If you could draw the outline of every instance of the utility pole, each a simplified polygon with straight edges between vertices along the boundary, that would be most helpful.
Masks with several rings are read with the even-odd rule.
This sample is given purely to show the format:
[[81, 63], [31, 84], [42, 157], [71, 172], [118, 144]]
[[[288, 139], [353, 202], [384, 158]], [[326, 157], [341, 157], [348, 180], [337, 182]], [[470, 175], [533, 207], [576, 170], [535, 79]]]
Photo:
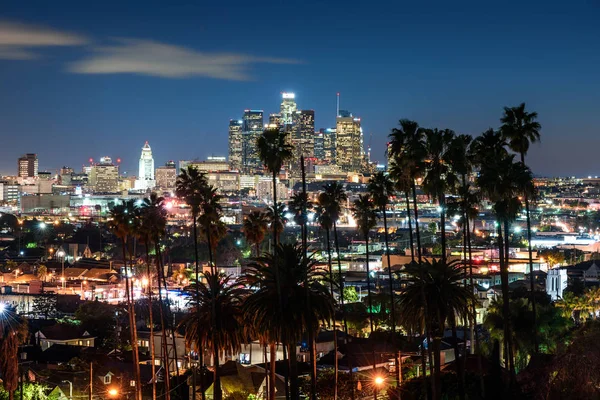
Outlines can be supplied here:
[[93, 365], [91, 361], [90, 360], [90, 364], [89, 383], [89, 399], [87, 400], [92, 400], [93, 396]]

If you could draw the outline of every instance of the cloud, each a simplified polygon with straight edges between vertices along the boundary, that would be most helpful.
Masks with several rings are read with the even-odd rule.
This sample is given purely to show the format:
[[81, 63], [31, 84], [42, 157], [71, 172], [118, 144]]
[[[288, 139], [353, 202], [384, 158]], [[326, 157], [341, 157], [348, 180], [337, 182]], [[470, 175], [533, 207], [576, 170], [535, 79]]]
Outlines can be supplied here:
[[37, 48], [52, 46], [73, 46], [82, 45], [88, 43], [88, 39], [82, 36], [70, 33], [60, 31], [50, 28], [5, 21], [0, 21], [0, 59], [21, 60], [28, 60], [38, 58], [38, 54], [33, 50]]
[[248, 69], [251, 64], [261, 63], [276, 64], [294, 64], [299, 62], [295, 60], [269, 57], [258, 57], [249, 55], [233, 53], [213, 53], [199, 52], [188, 48], [166, 44], [150, 40], [132, 39], [117, 39], [118, 45], [97, 47], [94, 54], [87, 58], [69, 65], [69, 71], [82, 74], [108, 74], [127, 73], [168, 78], [203, 77], [228, 80], [247, 80], [251, 79]]

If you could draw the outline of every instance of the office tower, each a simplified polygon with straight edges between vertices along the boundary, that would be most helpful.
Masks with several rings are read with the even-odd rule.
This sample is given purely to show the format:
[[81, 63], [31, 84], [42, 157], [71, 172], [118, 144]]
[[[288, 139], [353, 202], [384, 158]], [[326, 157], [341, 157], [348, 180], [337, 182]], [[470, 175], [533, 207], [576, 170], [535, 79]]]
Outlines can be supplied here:
[[235, 120], [231, 119], [229, 123], [229, 138], [228, 136], [229, 150], [228, 154], [229, 156], [229, 162], [232, 170], [240, 170], [242, 166], [243, 140], [243, 135], [242, 130], [243, 120]]
[[322, 128], [319, 132], [315, 132], [314, 137], [314, 157], [320, 161], [324, 160], [325, 159], [324, 138], [324, 133]]
[[150, 147], [148, 141], [146, 141], [142, 149], [141, 155], [139, 161], [139, 170], [138, 177], [135, 183], [135, 190], [146, 190], [151, 189], [155, 187], [154, 172], [154, 161], [151, 148]]
[[297, 109], [297, 106], [295, 100], [295, 93], [290, 93], [282, 92], [282, 102], [280, 108], [281, 123], [284, 125], [293, 123], [293, 116]]
[[114, 165], [110, 157], [101, 157], [99, 163], [91, 166], [88, 180], [90, 187], [91, 185], [96, 193], [115, 193], [119, 191], [119, 181], [118, 166]]
[[257, 140], [262, 133], [264, 128], [263, 123], [263, 110], [245, 110], [242, 120], [242, 133], [243, 137], [242, 146], [242, 169], [246, 172], [254, 171], [260, 169], [262, 165], [257, 148]]
[[314, 156], [314, 110], [302, 110], [294, 112], [293, 121], [293, 131], [292, 142], [295, 147], [296, 157], [298, 158], [303, 154], [305, 158]]
[[347, 113], [342, 114], [343, 110], [340, 110], [340, 116], [336, 118], [336, 164], [345, 172], [357, 172], [361, 170], [364, 158], [363, 137], [360, 118], [353, 117], [351, 113]]
[[282, 121], [282, 119], [281, 114], [270, 114], [269, 117], [269, 126], [274, 126], [280, 129], [282, 129], [284, 125]]
[[174, 190], [176, 186], [177, 170], [174, 161], [168, 161], [165, 165], [157, 168], [155, 172], [156, 186], [159, 189], [167, 191]]
[[336, 128], [328, 128], [326, 129], [322, 129], [319, 131], [323, 133], [323, 149], [324, 155], [323, 160], [327, 163], [331, 164], [335, 164], [336, 160]]
[[38, 159], [37, 154], [32, 153], [28, 153], [18, 158], [18, 178], [34, 178], [38, 176]]

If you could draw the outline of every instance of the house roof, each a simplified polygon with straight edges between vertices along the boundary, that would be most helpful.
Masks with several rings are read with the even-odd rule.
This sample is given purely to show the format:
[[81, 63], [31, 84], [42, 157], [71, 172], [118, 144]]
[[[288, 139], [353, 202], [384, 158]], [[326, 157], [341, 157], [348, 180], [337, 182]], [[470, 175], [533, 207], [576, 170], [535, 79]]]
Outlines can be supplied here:
[[61, 340], [59, 341], [68, 340], [79, 339], [83, 338], [88, 339], [93, 338], [89, 333], [76, 326], [67, 324], [61, 324], [60, 323], [47, 327], [41, 328], [40, 331], [46, 339], [53, 340]]
[[103, 280], [107, 280], [114, 276], [118, 275], [119, 274], [115, 271], [108, 268], [93, 268], [89, 270], [88, 270], [84, 276], [84, 278], [88, 279]]
[[68, 268], [65, 268], [65, 278], [70, 279], [68, 278], [74, 279], [79, 278], [87, 272], [87, 268], [81, 268], [72, 267]]

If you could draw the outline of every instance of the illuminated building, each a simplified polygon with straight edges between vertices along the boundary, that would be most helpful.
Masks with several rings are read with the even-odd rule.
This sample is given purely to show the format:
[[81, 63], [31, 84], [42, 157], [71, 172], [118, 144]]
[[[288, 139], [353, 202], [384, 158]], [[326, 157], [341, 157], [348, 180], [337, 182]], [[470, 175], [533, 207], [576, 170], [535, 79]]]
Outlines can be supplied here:
[[230, 166], [225, 157], [217, 156], [210, 156], [204, 161], [180, 161], [180, 168], [187, 169], [188, 165], [192, 167], [203, 173], [213, 172], [230, 171]]
[[350, 113], [340, 111], [340, 115], [336, 119], [336, 163], [344, 172], [355, 172], [361, 170], [363, 164], [364, 158], [363, 136], [360, 118], [353, 117]]
[[90, 185], [96, 193], [115, 193], [119, 191], [119, 179], [118, 166], [114, 165], [110, 157], [101, 157], [99, 163], [91, 166], [88, 180]]
[[295, 93], [290, 93], [282, 92], [282, 102], [280, 108], [281, 125], [292, 124], [293, 122], [293, 117], [297, 110], [297, 106], [295, 100]]
[[38, 159], [37, 154], [32, 153], [28, 153], [18, 158], [18, 178], [34, 178], [38, 176]]
[[139, 161], [139, 171], [138, 178], [135, 183], [135, 189], [145, 191], [154, 188], [156, 183], [154, 178], [154, 160], [152, 155], [152, 151], [149, 145], [148, 141], [146, 141], [142, 149], [141, 155]]
[[242, 133], [243, 137], [242, 146], [242, 169], [245, 171], [254, 171], [262, 168], [262, 165], [257, 148], [257, 140], [262, 133], [264, 128], [263, 117], [263, 110], [245, 110], [242, 121]]
[[323, 130], [318, 131], [320, 132], [315, 132], [314, 139], [314, 157], [318, 159], [319, 160], [324, 160], [325, 158], [324, 141], [324, 134]]
[[240, 170], [242, 165], [243, 139], [243, 135], [242, 130], [243, 120], [230, 120], [229, 125], [229, 134], [228, 138], [229, 150], [228, 154], [229, 156], [229, 161], [231, 169], [236, 170]]
[[269, 117], [269, 126], [276, 127], [279, 129], [282, 129], [284, 124], [283, 125], [281, 114], [270, 114]]
[[329, 163], [334, 164], [336, 159], [336, 128], [329, 128], [327, 129], [322, 129], [319, 131], [323, 133], [323, 161]]
[[174, 190], [176, 185], [177, 174], [177, 170], [173, 161], [169, 161], [163, 166], [157, 168], [155, 172], [156, 186], [158, 188], [165, 191]]

